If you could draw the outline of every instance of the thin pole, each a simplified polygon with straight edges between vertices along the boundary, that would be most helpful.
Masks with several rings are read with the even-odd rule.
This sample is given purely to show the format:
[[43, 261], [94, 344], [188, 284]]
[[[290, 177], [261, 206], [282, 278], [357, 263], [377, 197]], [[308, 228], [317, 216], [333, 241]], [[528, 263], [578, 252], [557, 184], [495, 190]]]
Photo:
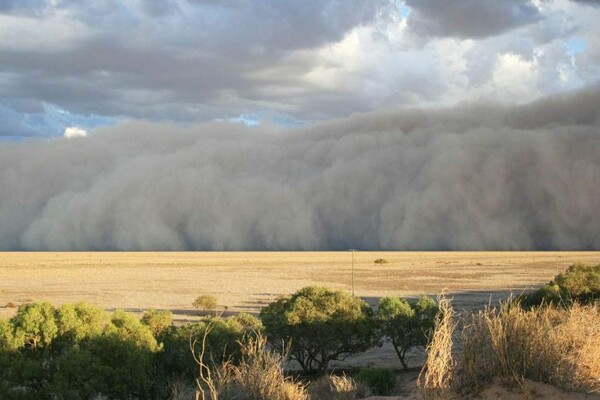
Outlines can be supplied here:
[[356, 250], [357, 249], [350, 249], [350, 250], [352, 254], [352, 260], [351, 279], [351, 285], [352, 295], [354, 298], [355, 293], [354, 288], [354, 254]]

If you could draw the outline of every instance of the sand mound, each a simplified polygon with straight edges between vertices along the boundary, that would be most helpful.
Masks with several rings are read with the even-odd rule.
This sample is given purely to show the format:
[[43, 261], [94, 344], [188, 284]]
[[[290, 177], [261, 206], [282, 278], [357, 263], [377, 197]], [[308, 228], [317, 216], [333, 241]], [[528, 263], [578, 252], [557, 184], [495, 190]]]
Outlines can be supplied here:
[[[477, 396], [473, 397], [469, 396], [461, 396], [454, 394], [443, 397], [448, 400], [454, 400], [470, 398], [485, 400], [529, 400], [533, 399], [556, 400], [596, 400], [600, 399], [600, 394], [588, 394], [584, 393], [568, 392], [551, 385], [527, 380], [523, 381], [523, 386], [510, 387], [502, 384], [500, 380], [496, 379], [490, 386]], [[408, 396], [384, 396], [370, 397], [363, 400], [418, 400], [422, 398], [415, 392]]]

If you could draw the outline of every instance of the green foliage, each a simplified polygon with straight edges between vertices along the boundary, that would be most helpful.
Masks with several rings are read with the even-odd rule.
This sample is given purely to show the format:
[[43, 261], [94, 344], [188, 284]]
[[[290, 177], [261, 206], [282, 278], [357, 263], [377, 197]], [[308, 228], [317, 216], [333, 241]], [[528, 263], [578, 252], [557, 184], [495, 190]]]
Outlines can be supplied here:
[[26, 347], [33, 351], [42, 350], [48, 348], [52, 341], [57, 335], [59, 331], [55, 317], [55, 309], [50, 303], [44, 302], [26, 304], [19, 308], [17, 314], [12, 320], [15, 337], [18, 342], [22, 341]]
[[195, 299], [192, 305], [199, 310], [207, 314], [214, 311], [217, 308], [218, 304], [216, 297], [206, 294], [200, 296]]
[[197, 376], [198, 367], [190, 350], [190, 343], [197, 342], [199, 347], [208, 326], [212, 323], [212, 329], [207, 337], [204, 362], [209, 365], [213, 363], [220, 363], [227, 360], [237, 361], [240, 356], [240, 342], [245, 336], [260, 332], [262, 328], [260, 321], [255, 317], [249, 314], [239, 314], [225, 319], [218, 317], [207, 317], [200, 322], [190, 323], [167, 332], [163, 339], [164, 349], [158, 356], [158, 363], [168, 376], [181, 377], [191, 379]]
[[147, 325], [144, 324], [135, 316], [122, 310], [116, 310], [111, 317], [112, 326], [108, 330], [108, 334], [121, 339], [121, 341], [127, 342], [139, 348], [143, 348], [154, 352], [159, 350], [159, 346], [150, 329]]
[[387, 297], [380, 300], [377, 312], [377, 318], [379, 325], [380, 332], [384, 339], [391, 342], [405, 370], [408, 368], [406, 357], [407, 352], [410, 348], [418, 346], [426, 346], [428, 338], [434, 327], [435, 319], [438, 309], [437, 302], [433, 298], [425, 296], [421, 296], [416, 302], [396, 297]]
[[260, 320], [252, 315], [247, 313], [239, 313], [229, 318], [229, 320], [238, 324], [246, 331], [251, 331], [260, 332], [263, 330], [263, 326]]
[[13, 326], [9, 320], [4, 319], [0, 319], [0, 352], [13, 351], [20, 347], [22, 343], [19, 343], [15, 335], [13, 330]]
[[63, 351], [79, 343], [85, 339], [96, 337], [102, 334], [107, 328], [111, 322], [109, 314], [105, 311], [88, 303], [83, 302], [75, 304], [66, 304], [60, 307], [56, 312], [56, 319], [58, 330], [57, 338], [52, 342], [52, 348], [56, 351]]
[[390, 369], [384, 368], [368, 368], [366, 369], [362, 369], [355, 377], [357, 381], [361, 382], [371, 389], [374, 395], [389, 395], [396, 385], [396, 376]]
[[144, 325], [134, 315], [119, 311], [110, 316], [103, 310], [85, 303], [63, 306], [56, 310], [48, 303], [32, 303], [21, 307], [16, 316], [9, 321], [0, 320], [0, 398], [31, 399], [55, 398], [62, 399], [92, 398], [99, 394], [113, 398], [152, 398], [158, 394], [164, 395], [167, 387], [166, 380], [156, 380], [155, 356], [161, 350], [148, 326]]
[[528, 307], [537, 306], [543, 303], [551, 303], [559, 305], [568, 306], [575, 302], [583, 304], [587, 304], [592, 303], [600, 299], [600, 264], [593, 266], [589, 266], [581, 264], [575, 264], [568, 267], [566, 271], [558, 275], [550, 282], [531, 294], [521, 296], [520, 301], [523, 306]]
[[144, 314], [142, 318], [142, 323], [148, 326], [153, 335], [157, 340], [161, 340], [165, 334], [166, 335], [169, 330], [173, 329], [173, 315], [169, 310], [164, 310], [148, 309]]
[[368, 349], [376, 340], [371, 308], [362, 300], [342, 291], [335, 291], [322, 287], [307, 287], [286, 298], [282, 298], [262, 309], [260, 316], [272, 345], [282, 352], [282, 342], [289, 343], [290, 357], [298, 362], [306, 373], [325, 372], [330, 361], [343, 359], [350, 354]]

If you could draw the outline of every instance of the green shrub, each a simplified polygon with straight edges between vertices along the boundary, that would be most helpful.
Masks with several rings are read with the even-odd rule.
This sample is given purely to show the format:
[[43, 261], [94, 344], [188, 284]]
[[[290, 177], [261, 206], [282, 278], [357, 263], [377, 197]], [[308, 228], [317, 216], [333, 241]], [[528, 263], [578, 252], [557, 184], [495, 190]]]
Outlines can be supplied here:
[[531, 294], [521, 296], [520, 301], [522, 305], [526, 307], [537, 306], [543, 303], [551, 303], [559, 305], [568, 306], [575, 302], [583, 304], [590, 304], [600, 299], [600, 264], [593, 266], [589, 266], [581, 264], [575, 264], [568, 267], [566, 271], [558, 275], [550, 282]]
[[20, 346], [16, 339], [13, 330], [13, 326], [9, 320], [4, 319], [0, 319], [0, 352], [14, 351]]
[[396, 376], [390, 369], [382, 368], [366, 368], [368, 369], [363, 369], [355, 376], [356, 380], [363, 383], [370, 388], [374, 395], [389, 395], [396, 385]]
[[63, 351], [79, 343], [85, 339], [96, 337], [102, 335], [111, 323], [110, 316], [106, 311], [88, 303], [81, 303], [73, 304], [66, 304], [57, 309], [55, 315], [58, 331], [57, 335], [52, 344], [53, 351], [59, 352]]
[[26, 304], [20, 307], [16, 315], [12, 320], [12, 323], [16, 340], [23, 343], [25, 347], [33, 351], [43, 350], [49, 347], [53, 340], [57, 335], [59, 331], [55, 317], [55, 309], [50, 303], [44, 302]]
[[212, 312], [217, 309], [218, 303], [217, 298], [211, 295], [206, 294], [200, 296], [196, 298], [192, 304], [197, 309], [205, 314]]
[[372, 309], [362, 300], [352, 296], [348, 292], [335, 291], [322, 287], [305, 287], [289, 297], [282, 298], [262, 309], [260, 316], [272, 346], [282, 352], [283, 343], [289, 344], [290, 358], [297, 361], [306, 373], [325, 372], [330, 361], [343, 359], [350, 354], [366, 350], [374, 344], [376, 339]]
[[380, 300], [377, 312], [377, 320], [379, 324], [380, 332], [384, 340], [388, 341], [392, 344], [401, 363], [404, 369], [408, 369], [406, 358], [407, 351], [413, 347], [420, 346], [427, 346], [428, 338], [433, 329], [438, 308], [436, 300], [430, 297], [422, 296], [416, 301], [410, 301], [396, 297], [387, 297]]
[[143, 315], [142, 319], [142, 323], [148, 326], [153, 335], [157, 340], [161, 340], [166, 335], [169, 330], [173, 329], [173, 315], [169, 310], [164, 310], [148, 309]]
[[240, 314], [226, 319], [218, 317], [207, 317], [198, 322], [187, 324], [171, 330], [163, 337], [164, 351], [158, 354], [158, 364], [167, 376], [181, 377], [191, 379], [196, 376], [198, 367], [190, 350], [190, 340], [200, 343], [209, 325], [211, 325], [211, 330], [206, 339], [206, 350], [204, 360], [205, 364], [219, 363], [228, 360], [238, 361], [240, 356], [240, 341], [246, 336], [254, 334], [261, 331], [261, 323], [257, 318], [247, 314]]
[[10, 321], [0, 320], [0, 398], [31, 399], [43, 399], [47, 398], [68, 399], [92, 398], [100, 394], [112, 398], [159, 398], [166, 396], [167, 380], [158, 378], [155, 363], [157, 354], [161, 349], [149, 328], [133, 315], [119, 310], [111, 316], [103, 310], [85, 303], [63, 305], [58, 310], [48, 303], [32, 303], [23, 306]]

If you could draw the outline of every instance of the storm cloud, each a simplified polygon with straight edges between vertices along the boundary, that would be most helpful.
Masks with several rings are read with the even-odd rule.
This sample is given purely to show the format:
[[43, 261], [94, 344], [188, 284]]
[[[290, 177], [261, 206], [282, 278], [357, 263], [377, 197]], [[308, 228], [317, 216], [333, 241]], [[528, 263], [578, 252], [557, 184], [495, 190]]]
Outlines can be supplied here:
[[543, 16], [531, 0], [457, 0], [449, 2], [434, 0], [406, 0], [407, 5], [411, 7], [413, 11], [409, 20], [409, 26], [420, 33], [433, 36], [451, 36], [461, 38], [479, 38], [497, 35], [512, 29], [538, 21]]
[[600, 225], [598, 209], [600, 202], [600, 88], [593, 87], [575, 93], [547, 98], [522, 106], [470, 105], [432, 109], [406, 109], [393, 112], [368, 113], [294, 129], [263, 125], [253, 128], [222, 122], [184, 126], [171, 123], [130, 122], [98, 129], [85, 138], [36, 140], [0, 145], [0, 250], [257, 250], [358, 249], [437, 250], [591, 249], [600, 247]]
[[344, 117], [354, 113], [388, 109], [401, 106], [448, 106], [465, 101], [493, 98], [510, 105], [598, 83], [600, 76], [600, 8], [588, 6], [592, 1], [465, 0], [447, 1], [421, 0], [307, 0], [174, 0], [152, 1], [128, 0], [79, 1], [61, 0], [6, 0], [0, 2], [0, 136], [0, 141], [35, 136], [59, 136], [71, 125], [90, 130], [99, 125], [127, 119], [197, 123], [248, 116], [258, 121], [298, 124]]

